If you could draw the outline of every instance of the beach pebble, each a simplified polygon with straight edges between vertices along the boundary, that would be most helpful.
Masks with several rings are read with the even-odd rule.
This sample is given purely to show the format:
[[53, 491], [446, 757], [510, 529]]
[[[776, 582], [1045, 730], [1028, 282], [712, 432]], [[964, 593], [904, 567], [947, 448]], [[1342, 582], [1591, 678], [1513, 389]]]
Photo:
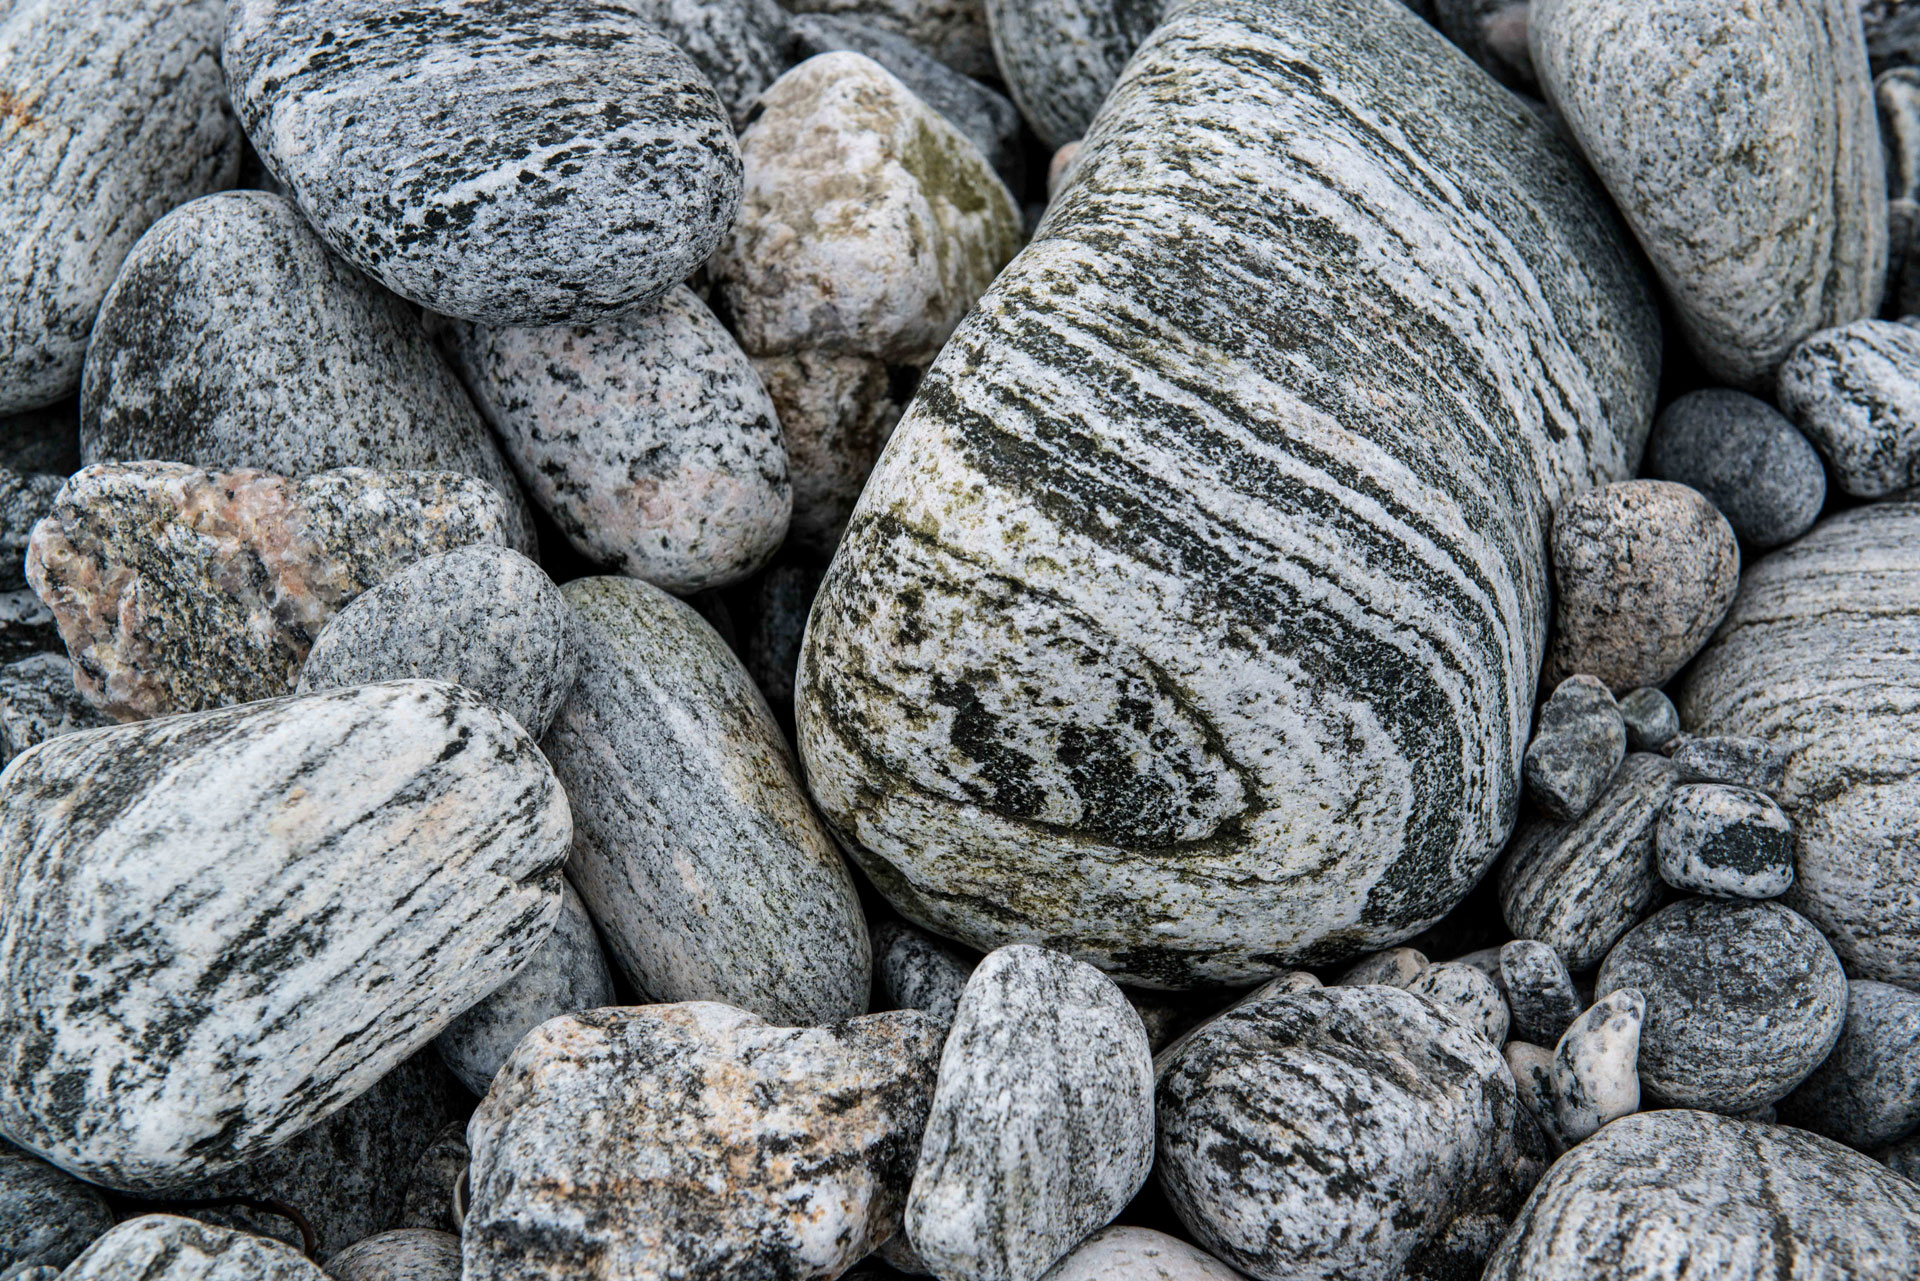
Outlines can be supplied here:
[[1576, 820], [1590, 810], [1624, 761], [1627, 744], [1625, 724], [1615, 699], [1605, 684], [1593, 676], [1575, 675], [1561, 681], [1541, 708], [1523, 763], [1523, 776], [1530, 798], [1547, 816], [1564, 821]]
[[22, 1273], [37, 1267], [63, 1268], [116, 1223], [116, 1216], [99, 1191], [30, 1154], [0, 1140], [0, 1278], [16, 1281]]
[[1497, 1047], [1506, 1041], [1510, 1024], [1510, 1011], [1494, 981], [1478, 968], [1457, 963], [1429, 965], [1404, 988], [1460, 1019]]
[[1788, 1095], [1831, 1051], [1846, 1019], [1848, 984], [1830, 945], [1806, 919], [1776, 903], [1690, 899], [1670, 905], [1627, 933], [1608, 955], [1599, 972], [1596, 991], [1601, 998], [1625, 989], [1638, 989], [1647, 1004], [1640, 1044], [1640, 1080], [1650, 1098], [1666, 1106], [1701, 1108], [1731, 1114], [1771, 1105]]
[[64, 654], [39, 653], [0, 666], [0, 766], [39, 742], [64, 734], [117, 723], [95, 707], [75, 689], [71, 664]]
[[98, 308], [128, 252], [152, 223], [177, 205], [233, 184], [239, 169], [240, 133], [227, 102], [220, 63], [222, 7], [218, 0], [176, 0], [147, 4], [70, 4], [57, 0], [18, 0], [0, 16], [0, 118], [6, 141], [0, 152], [0, 415], [54, 404], [76, 391]]
[[1798, 345], [1779, 371], [1778, 393], [1781, 406], [1826, 460], [1837, 488], [1856, 497], [1881, 498], [1920, 483], [1920, 331], [1904, 324], [1865, 318], [1845, 326], [1816, 333]]
[[1744, 735], [1687, 735], [1670, 753], [1681, 783], [1718, 783], [1778, 795], [1784, 786], [1788, 754], [1765, 739]]
[[1657, 689], [1642, 687], [1623, 696], [1617, 702], [1626, 729], [1628, 750], [1634, 752], [1661, 751], [1681, 735], [1681, 728], [1677, 708], [1666, 694]]
[[1718, 784], [1690, 784], [1677, 789], [1664, 808], [1656, 832], [1656, 849], [1661, 878], [1678, 891], [1719, 898], [1770, 899], [1786, 893], [1793, 883], [1793, 836], [1791, 824], [1776, 804], [1760, 793]]
[[1763, 550], [1789, 541], [1806, 532], [1818, 517], [1826, 499], [1826, 472], [1817, 453], [1805, 436], [1770, 404], [1742, 392], [1707, 389], [1682, 396], [1661, 412], [1650, 439], [1646, 470], [1651, 476], [1693, 488], [1714, 505], [1741, 539]]
[[30, 588], [9, 592], [0, 592], [0, 663], [9, 663], [43, 653], [61, 650], [62, 644], [53, 614]]
[[11, 995], [0, 1016], [0, 1131], [87, 1180], [130, 1191], [173, 1190], [244, 1165], [338, 1111], [438, 1034], [453, 1016], [507, 981], [551, 932], [569, 833], [567, 802], [552, 772], [521, 728], [458, 687], [429, 682], [397, 682], [61, 736], [16, 759], [0, 781], [0, 986]]
[[461, 1119], [442, 1128], [414, 1163], [407, 1177], [401, 1211], [393, 1226], [399, 1228], [426, 1228], [459, 1234], [462, 1215], [456, 1212], [455, 1202], [460, 1184], [467, 1174], [470, 1161], [465, 1122]]
[[1132, 54], [1153, 29], [1168, 6], [1167, 0], [984, 0], [997, 65], [1015, 101], [1042, 142], [1053, 148], [1083, 136]]
[[465, 1281], [576, 1281], [584, 1259], [618, 1260], [623, 1277], [721, 1277], [759, 1275], [802, 1281], [835, 1278], [897, 1230], [919, 1133], [926, 1121], [943, 1027], [918, 1011], [869, 1015], [821, 1028], [781, 1028], [725, 1004], [692, 1003], [595, 1011], [553, 1020], [529, 1035], [506, 1064], [470, 1123], [472, 1199], [464, 1230]]
[[461, 1281], [461, 1238], [448, 1232], [419, 1229], [397, 1229], [373, 1235], [336, 1254], [327, 1261], [326, 1270], [333, 1281]]
[[60, 1276], [65, 1281], [257, 1281], [329, 1281], [328, 1274], [294, 1248], [279, 1242], [170, 1215], [145, 1215], [125, 1221], [101, 1237]]
[[1732, 604], [1739, 582], [1740, 560], [1737, 541], [1727, 521], [1697, 491], [1664, 481], [1636, 480], [1611, 485], [1573, 498], [1556, 513], [1552, 537], [1557, 629], [1547, 662], [1547, 678], [1556, 682], [1578, 672], [1595, 676], [1619, 694], [1637, 687], [1662, 685], [1704, 646]]
[[1515, 939], [1498, 950], [1499, 989], [1511, 1013], [1511, 1034], [1515, 1039], [1544, 1046], [1555, 1045], [1582, 1009], [1580, 994], [1562, 958], [1554, 948], [1537, 940]]
[[1778, 1103], [1782, 1122], [1815, 1131], [1865, 1151], [1902, 1141], [1920, 1129], [1920, 994], [1878, 982], [1856, 979], [1848, 984], [1846, 1023], [1832, 1052], [1796, 1090]]
[[1555, 1108], [1555, 1093], [1552, 1073], [1555, 1050], [1519, 1040], [1510, 1040], [1501, 1050], [1515, 1084], [1521, 1104], [1537, 1125], [1540, 1134], [1550, 1145], [1554, 1154], [1564, 1151], [1568, 1144], [1559, 1134]]
[[41, 473], [22, 473], [0, 466], [0, 591], [16, 590], [26, 585], [24, 560], [33, 527], [51, 511], [56, 497], [66, 481], [66, 476]]
[[736, 129], [744, 126], [759, 95], [794, 60], [792, 18], [776, 0], [620, 0], [620, 6], [685, 52], [718, 95]]
[[905, 397], [897, 385], [897, 367], [866, 356], [801, 352], [755, 359], [754, 364], [778, 410], [787, 448], [793, 495], [789, 543], [799, 553], [824, 562], [834, 552], [873, 467], [902, 413]]
[[1063, 1258], [1045, 1277], [1045, 1281], [1240, 1281], [1240, 1274], [1185, 1241], [1144, 1227], [1118, 1226], [1101, 1229]]
[[906, 1233], [915, 1253], [944, 1281], [1035, 1281], [1091, 1232], [1109, 1223], [1141, 1189], [1154, 1162], [1153, 1060], [1140, 1018], [1117, 987], [1092, 967], [1038, 947], [1017, 944], [989, 954], [970, 975], [941, 1055], [938, 1079], [905, 1211]]
[[455, 322], [447, 327], [442, 342], [535, 502], [551, 518], [577, 552], [606, 568], [685, 595], [741, 581], [771, 557], [786, 534], [793, 499], [781, 421], [760, 377], [725, 327], [690, 289], [676, 285], [654, 306], [586, 328], [495, 329]]
[[1424, 954], [1414, 948], [1398, 947], [1372, 954], [1351, 965], [1334, 980], [1334, 985], [1347, 986], [1384, 985], [1406, 989], [1431, 964]]
[[655, 300], [683, 280], [709, 256], [738, 210], [741, 160], [723, 104], [694, 64], [649, 25], [636, 5], [527, 0], [503, 10], [488, 0], [448, 0], [396, 23], [383, 0], [237, 0], [230, 4], [223, 59], [237, 114], [265, 163], [336, 252], [407, 300], [441, 314], [504, 327], [593, 323]]
[[922, 1010], [945, 1024], [952, 1024], [965, 986], [979, 959], [912, 926], [889, 920], [873, 927], [874, 966], [879, 989], [892, 1008]]
[[1640, 991], [1628, 989], [1611, 992], [1577, 1018], [1558, 1041], [1551, 1068], [1553, 1114], [1558, 1137], [1569, 1147], [1589, 1138], [1607, 1124], [1639, 1110], [1641, 1091], [1637, 1064], [1646, 1003]]
[[808, 615], [824, 571], [819, 568], [791, 561], [771, 566], [753, 582], [750, 591], [750, 617], [739, 653], [755, 684], [783, 725], [791, 725], [795, 678]]
[[965, 76], [995, 79], [999, 74], [989, 36], [984, 0], [788, 0], [787, 7], [797, 14], [829, 14], [858, 21], [906, 37]]

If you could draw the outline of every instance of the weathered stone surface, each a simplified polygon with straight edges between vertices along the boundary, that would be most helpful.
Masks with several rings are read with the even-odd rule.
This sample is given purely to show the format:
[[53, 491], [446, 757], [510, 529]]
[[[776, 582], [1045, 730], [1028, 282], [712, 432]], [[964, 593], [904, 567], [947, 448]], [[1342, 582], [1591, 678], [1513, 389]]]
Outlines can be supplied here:
[[116, 723], [86, 700], [75, 687], [70, 661], [61, 653], [34, 654], [0, 667], [0, 766], [41, 741], [83, 729], [97, 728]]
[[1680, 736], [1681, 727], [1677, 708], [1666, 694], [1657, 689], [1642, 687], [1620, 698], [1618, 704], [1626, 730], [1629, 750], [1636, 752], [1660, 751]]
[[1145, 1030], [1121, 991], [1095, 969], [1057, 953], [1022, 944], [991, 952], [970, 976], [940, 1059], [939, 1076], [905, 1212], [907, 1239], [935, 1274], [953, 1281], [1035, 1281], [1092, 1231], [1109, 1223], [1141, 1188], [1153, 1164], [1154, 1070]]
[[1768, 899], [1784, 894], [1793, 884], [1792, 827], [1777, 805], [1760, 793], [1718, 784], [1693, 784], [1680, 787], [1668, 801], [1656, 830], [1656, 852], [1662, 880], [1679, 891], [1720, 898]]
[[1623, 763], [1627, 745], [1625, 722], [1611, 692], [1598, 677], [1574, 674], [1561, 681], [1543, 704], [1523, 761], [1523, 778], [1529, 796], [1547, 816], [1563, 821], [1577, 820], [1591, 809]]
[[126, 1221], [99, 1239], [61, 1275], [64, 1281], [257, 1281], [329, 1281], [327, 1274], [292, 1247], [248, 1234], [167, 1215], [147, 1215]]
[[1598, 997], [1636, 988], [1647, 1001], [1639, 1054], [1640, 1081], [1650, 1097], [1666, 1105], [1738, 1113], [1774, 1104], [1795, 1088], [1831, 1052], [1846, 1017], [1848, 984], [1832, 948], [1803, 917], [1774, 903], [1689, 899], [1669, 906], [1627, 933], [1602, 964], [1595, 987]]
[[873, 929], [875, 971], [880, 992], [894, 1008], [923, 1010], [945, 1024], [951, 1024], [969, 978], [977, 964], [977, 959], [963, 954], [960, 950], [913, 927], [887, 920]]
[[410, 678], [434, 679], [465, 686], [539, 738], [544, 733], [572, 685], [578, 664], [567, 638], [569, 610], [559, 590], [536, 564], [509, 548], [477, 543], [417, 560], [353, 599], [320, 630], [300, 669], [297, 690], [302, 693]]
[[15, 1281], [25, 1272], [42, 1265], [62, 1269], [115, 1224], [115, 1215], [99, 1191], [24, 1151], [0, 1141], [0, 1278]]
[[918, 1011], [870, 1015], [820, 1028], [778, 1028], [728, 1005], [692, 1003], [595, 1012], [551, 1021], [524, 1040], [473, 1117], [472, 1198], [463, 1237], [466, 1281], [574, 1281], [578, 1277], [772, 1276], [801, 1281], [836, 1277], [897, 1230], [918, 1137], [927, 1116], [942, 1026]]
[[984, 0], [788, 0], [787, 7], [797, 14], [826, 14], [861, 21], [881, 30], [893, 32], [907, 38], [964, 75], [975, 77], [999, 77], [999, 72], [990, 41]]
[[426, 1228], [459, 1233], [461, 1218], [455, 1208], [457, 1188], [468, 1172], [470, 1153], [466, 1143], [465, 1122], [456, 1122], [441, 1129], [415, 1163], [406, 1183], [402, 1212], [393, 1225], [397, 1228]]
[[13, 662], [36, 654], [56, 651], [61, 648], [61, 641], [53, 615], [30, 588], [18, 591], [0, 593], [0, 661]]
[[1055, 148], [1083, 136], [1133, 53], [1153, 29], [1169, 5], [1168, 0], [984, 0], [997, 65], [1019, 107], [1043, 142]]
[[1125, 1226], [1103, 1228], [1069, 1253], [1046, 1277], [1045, 1281], [1233, 1281], [1239, 1281], [1239, 1273], [1186, 1242], [1146, 1228]]
[[1688, 735], [1671, 750], [1671, 758], [1681, 783], [1715, 783], [1741, 787], [1771, 795], [1778, 795], [1784, 785], [1787, 754], [1766, 739], [1741, 735]]
[[1886, 200], [1866, 52], [1857, 6], [1850, 0], [1751, 0], [1702, 6], [1686, 0], [1535, 0], [1530, 11], [1531, 58], [1542, 85], [1636, 233], [1675, 304], [1682, 329], [1711, 375], [1734, 386], [1760, 388], [1798, 341], [1816, 331], [1871, 315], [1878, 309], [1886, 264]]
[[1358, 986], [1378, 984], [1405, 988], [1430, 966], [1428, 958], [1415, 948], [1399, 947], [1381, 951], [1363, 958], [1334, 980], [1335, 985]]
[[797, 551], [824, 561], [835, 551], [870, 473], [903, 411], [892, 370], [884, 361], [867, 357], [802, 352], [757, 359], [753, 362], [776, 406], [785, 438], [793, 493], [793, 511], [788, 540]]
[[471, 543], [505, 542], [508, 523], [505, 501], [485, 482], [445, 473], [334, 470], [299, 480], [253, 471], [209, 473], [183, 463], [148, 462], [89, 466], [62, 488], [53, 513], [35, 531], [27, 559], [28, 581], [56, 616], [80, 693], [111, 714], [125, 720], [279, 697], [292, 691], [310, 647], [327, 622], [355, 597], [418, 559]]
[[1797, 346], [1778, 372], [1778, 393], [1781, 406], [1829, 463], [1834, 484], [1847, 495], [1878, 499], [1920, 483], [1920, 346], [1920, 330], [1895, 322], [1866, 319], [1815, 334]]
[[636, 987], [655, 1000], [721, 999], [775, 1019], [810, 1025], [861, 1012], [869, 996], [871, 956], [866, 926], [849, 870], [805, 799], [781, 734], [737, 658], [691, 607], [631, 578], [576, 579], [562, 590], [573, 609], [580, 676], [542, 745], [571, 798], [576, 829], [570, 872], [616, 963]]
[[716, 92], [736, 128], [743, 127], [759, 94], [791, 63], [792, 19], [776, 0], [619, 0], [620, 7], [633, 13], [642, 23], [668, 38], [689, 57]]
[[1472, 966], [1451, 962], [1429, 966], [1404, 988], [1458, 1018], [1497, 1047], [1506, 1041], [1510, 1023], [1510, 1012], [1497, 986], [1484, 972]]
[[0, 1132], [91, 1182], [132, 1190], [174, 1190], [245, 1164], [337, 1112], [434, 1037], [455, 1014], [507, 980], [545, 939], [559, 904], [559, 867], [570, 835], [566, 799], [530, 737], [463, 689], [430, 682], [398, 682], [64, 736], [31, 749], [0, 778]]
[[1920, 1130], [1920, 993], [1868, 980], [1849, 982], [1846, 1023], [1832, 1052], [1797, 1089], [1778, 1104], [1782, 1122], [1821, 1133], [1862, 1150], [1893, 1144]]
[[173, 0], [141, 5], [75, 4], [54, 0], [19, 0], [0, 22], [0, 223], [0, 415], [53, 404], [76, 390], [97, 310], [129, 250], [153, 222], [175, 206], [232, 184], [239, 168], [240, 135], [226, 101], [219, 58], [221, 5], [214, 0]]
[[1500, 980], [1499, 986], [1511, 1013], [1511, 1032], [1515, 1039], [1545, 1046], [1555, 1045], [1583, 1008], [1579, 992], [1560, 955], [1553, 947], [1536, 940], [1514, 940], [1499, 948], [1497, 970]]
[[480, 417], [406, 305], [333, 256], [294, 206], [282, 197], [262, 192], [232, 192], [197, 201], [163, 218], [134, 250], [105, 300], [88, 355], [81, 405], [81, 445], [84, 462], [170, 460], [215, 469], [256, 468], [293, 477], [341, 467], [459, 472], [489, 482], [510, 505], [512, 543], [530, 552], [534, 541], [524, 498]]
[[24, 559], [33, 527], [51, 511], [56, 496], [66, 481], [66, 476], [41, 473], [22, 473], [0, 466], [0, 590], [13, 590], [25, 586]]
[[1767, 1281], [1824, 1277], [1898, 1281], [1920, 1269], [1920, 1188], [1858, 1153], [1802, 1131], [1675, 1109], [1616, 1121], [1556, 1164], [1538, 1187], [1485, 1269], [1485, 1281], [1608, 1281], [1685, 1275], [1723, 1281]]
[[462, 1256], [461, 1237], [445, 1232], [420, 1229], [388, 1231], [368, 1238], [328, 1259], [327, 1271], [334, 1281], [460, 1281]]
[[1605, 1125], [1638, 1110], [1641, 1092], [1637, 1064], [1646, 1003], [1640, 991], [1626, 988], [1607, 995], [1576, 1019], [1558, 1041], [1551, 1068], [1555, 1130], [1568, 1147], [1588, 1139]]
[[[932, 369], [863, 495], [813, 614], [799, 697], [799, 741], [817, 801], [882, 891], [910, 918], [976, 947], [1040, 937], [1129, 980], [1163, 987], [1253, 981], [1296, 963], [1334, 961], [1405, 938], [1445, 914], [1483, 873], [1512, 824], [1546, 618], [1545, 523], [1568, 493], [1631, 471], [1650, 415], [1657, 334], [1650, 298], [1609, 215], [1564, 142], [1410, 12], [1387, 0], [1207, 0], [1182, 6], [1137, 55], [1035, 242], [1004, 271]], [[1351, 258], [1354, 245], [1392, 245], [1393, 271]], [[1301, 67], [1336, 67], [1341, 89], [1304, 77]]]
[[1323, 987], [1321, 980], [1310, 971], [1291, 971], [1261, 985], [1186, 1030], [1163, 1047], [1156, 1049], [1154, 1062], [1157, 1081], [1189, 1043], [1216, 1019], [1236, 1009], [1245, 1008], [1272, 997]]
[[1683, 396], [1662, 411], [1649, 442], [1648, 474], [1698, 490], [1724, 515], [1736, 534], [1758, 548], [1769, 548], [1801, 536], [1818, 518], [1826, 497], [1826, 473], [1811, 443], [1791, 423], [1767, 402], [1736, 391], [1706, 390]]
[[1920, 983], [1920, 699], [1920, 559], [1920, 502], [1892, 501], [1839, 514], [1747, 571], [1739, 600], [1715, 641], [1694, 664], [1679, 701], [1685, 723], [1701, 731], [1757, 736], [1783, 749], [1786, 764], [1777, 796], [1796, 827], [1796, 883], [1785, 901], [1820, 927], [1854, 976], [1913, 986]]
[[780, 421], [754, 367], [705, 304], [685, 286], [675, 286], [656, 306], [588, 328], [493, 329], [455, 322], [446, 336], [446, 347], [535, 502], [552, 518], [575, 549], [603, 566], [683, 594], [730, 584], [746, 577], [772, 556], [786, 533], [792, 499]]
[[1511, 1216], [1544, 1166], [1537, 1135], [1524, 1115], [1498, 1048], [1405, 991], [1376, 987], [1314, 989], [1243, 1006], [1208, 1025], [1168, 1067], [1158, 1091], [1160, 1182], [1180, 1219], [1209, 1251], [1262, 1281], [1397, 1281], [1444, 1241], [1456, 1219]]

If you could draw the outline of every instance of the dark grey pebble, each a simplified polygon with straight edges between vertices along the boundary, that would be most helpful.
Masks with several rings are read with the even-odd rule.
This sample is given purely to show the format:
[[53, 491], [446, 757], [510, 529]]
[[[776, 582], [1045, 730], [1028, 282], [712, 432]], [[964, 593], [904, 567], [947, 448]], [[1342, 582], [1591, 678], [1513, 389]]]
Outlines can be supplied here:
[[1660, 751], [1681, 734], [1681, 726], [1677, 709], [1671, 700], [1660, 690], [1642, 686], [1619, 699], [1619, 707], [1626, 730], [1629, 750], [1635, 752]]
[[781, 563], [770, 567], [755, 579], [749, 590], [750, 605], [742, 647], [742, 659], [760, 691], [777, 715], [791, 718], [796, 675], [808, 614], [825, 571], [819, 567], [798, 563]]
[[1834, 485], [1844, 493], [1861, 498], [1883, 498], [1920, 483], [1920, 332], [1902, 323], [1865, 319], [1814, 334], [1801, 343], [1778, 371], [1778, 398], [1782, 408], [1827, 460]]
[[888, 920], [874, 927], [873, 936], [875, 976], [881, 993], [892, 1008], [921, 1010], [950, 1025], [968, 980], [978, 962], [978, 957], [912, 926]]
[[1681, 783], [1720, 783], [1747, 788], [1769, 794], [1779, 794], [1784, 784], [1787, 753], [1765, 739], [1738, 735], [1690, 735], [1678, 744], [1670, 755]]
[[71, 663], [63, 653], [38, 653], [0, 666], [0, 766], [41, 741], [68, 733], [116, 724], [113, 718], [93, 706], [75, 687]]
[[1665, 805], [1656, 833], [1656, 851], [1662, 879], [1678, 891], [1720, 898], [1766, 899], [1784, 895], [1794, 882], [1793, 835], [1789, 820], [1773, 801], [1756, 791], [1720, 784], [1688, 784], [1678, 789]]
[[1511, 1033], [1514, 1039], [1544, 1046], [1554, 1046], [1583, 1009], [1580, 994], [1557, 950], [1537, 940], [1514, 940], [1504, 945], [1498, 952], [1500, 986], [1512, 1016]]
[[1561, 682], [1542, 707], [1524, 757], [1523, 776], [1531, 800], [1550, 817], [1564, 821], [1577, 820], [1589, 810], [1613, 778], [1624, 759], [1627, 745], [1626, 729], [1617, 704], [1605, 684], [1593, 676], [1575, 675]]
[[1748, 394], [1729, 390], [1706, 390], [1681, 397], [1661, 412], [1649, 441], [1648, 474], [1697, 489], [1725, 516], [1737, 535], [1761, 549], [1795, 539], [1812, 527], [1826, 500], [1826, 473], [1818, 454], [1800, 431], [1771, 405]]
[[116, 1217], [99, 1190], [80, 1181], [35, 1156], [0, 1140], [0, 1281], [15, 1281], [25, 1272], [40, 1266], [63, 1268], [116, 1223]]
[[414, 1163], [406, 1181], [401, 1212], [392, 1225], [397, 1228], [428, 1228], [459, 1233], [461, 1220], [455, 1205], [458, 1186], [466, 1176], [470, 1162], [470, 1154], [466, 1141], [466, 1125], [463, 1119], [448, 1123], [439, 1131]]
[[1893, 1144], [1920, 1131], [1920, 993], [1878, 982], [1856, 979], [1848, 984], [1847, 1016], [1842, 1033], [1832, 1052], [1794, 1092], [1779, 1102], [1780, 1121], [1823, 1134], [1862, 1150]]

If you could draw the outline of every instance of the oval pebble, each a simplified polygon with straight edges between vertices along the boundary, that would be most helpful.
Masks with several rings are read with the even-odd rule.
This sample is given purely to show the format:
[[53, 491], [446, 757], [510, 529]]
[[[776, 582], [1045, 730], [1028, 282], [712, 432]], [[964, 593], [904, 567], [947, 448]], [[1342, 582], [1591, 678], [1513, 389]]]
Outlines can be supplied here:
[[461, 1239], [452, 1233], [419, 1229], [382, 1231], [330, 1257], [325, 1268], [334, 1281], [461, 1281]]
[[894, 1008], [921, 1010], [950, 1025], [977, 959], [938, 939], [908, 925], [891, 921], [878, 924], [873, 931], [876, 975], [881, 992]]
[[1783, 786], [1787, 754], [1765, 739], [1741, 735], [1687, 735], [1671, 750], [1671, 759], [1682, 783], [1717, 783], [1740, 787], [1768, 794], [1778, 794]]
[[15, 1278], [22, 1272], [41, 1266], [62, 1269], [116, 1224], [115, 1214], [99, 1191], [32, 1155], [0, 1140], [0, 1277]]
[[328, 1275], [294, 1248], [278, 1242], [169, 1215], [147, 1215], [127, 1220], [99, 1239], [60, 1276], [66, 1281], [211, 1281], [329, 1281]]
[[1767, 899], [1785, 894], [1793, 884], [1792, 826], [1776, 804], [1757, 792], [1715, 784], [1694, 784], [1680, 787], [1668, 801], [1656, 829], [1656, 847], [1661, 878], [1678, 891], [1720, 898]]
[[1779, 403], [1827, 460], [1836, 488], [1854, 497], [1881, 498], [1920, 483], [1920, 330], [1895, 322], [1867, 319], [1812, 335], [1797, 347], [1778, 372]]
[[1826, 471], [1808, 438], [1770, 404], [1744, 393], [1726, 390], [1705, 390], [1684, 395], [1661, 412], [1650, 439], [1647, 466], [1650, 475], [1696, 489], [1723, 514], [1738, 537], [1763, 550], [1793, 540], [1811, 528], [1826, 501]]
[[1677, 709], [1669, 697], [1661, 690], [1643, 687], [1620, 698], [1618, 704], [1626, 730], [1629, 750], [1635, 752], [1655, 752], [1668, 747], [1682, 732]]
[[1583, 1008], [1578, 990], [1560, 955], [1551, 946], [1536, 940], [1513, 940], [1498, 950], [1499, 987], [1511, 1012], [1511, 1032], [1515, 1039], [1544, 1046], [1555, 1045]]
[[1047, 1281], [1239, 1281], [1239, 1273], [1182, 1240], [1144, 1227], [1117, 1226], [1104, 1228], [1079, 1245], [1044, 1276]]
[[1551, 1069], [1553, 1116], [1561, 1142], [1571, 1146], [1586, 1140], [1610, 1122], [1638, 1111], [1641, 1095], [1637, 1058], [1647, 1002], [1638, 990], [1626, 989], [1609, 993], [1577, 1018], [1557, 1042]]
[[1814, 1131], [1865, 1151], [1902, 1141], [1920, 1129], [1920, 993], [1858, 978], [1848, 984], [1846, 1023], [1833, 1051], [1796, 1090], [1778, 1104], [1782, 1122]]

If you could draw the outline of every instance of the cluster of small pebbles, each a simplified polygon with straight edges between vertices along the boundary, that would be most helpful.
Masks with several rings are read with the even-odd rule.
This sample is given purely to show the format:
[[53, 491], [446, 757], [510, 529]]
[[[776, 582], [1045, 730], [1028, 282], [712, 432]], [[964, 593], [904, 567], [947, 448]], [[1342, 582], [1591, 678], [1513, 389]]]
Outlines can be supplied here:
[[0, 1281], [1867, 1281], [1920, 1277], [1920, 314], [1920, 0], [71, 0], [10, 0], [0, 27]]

